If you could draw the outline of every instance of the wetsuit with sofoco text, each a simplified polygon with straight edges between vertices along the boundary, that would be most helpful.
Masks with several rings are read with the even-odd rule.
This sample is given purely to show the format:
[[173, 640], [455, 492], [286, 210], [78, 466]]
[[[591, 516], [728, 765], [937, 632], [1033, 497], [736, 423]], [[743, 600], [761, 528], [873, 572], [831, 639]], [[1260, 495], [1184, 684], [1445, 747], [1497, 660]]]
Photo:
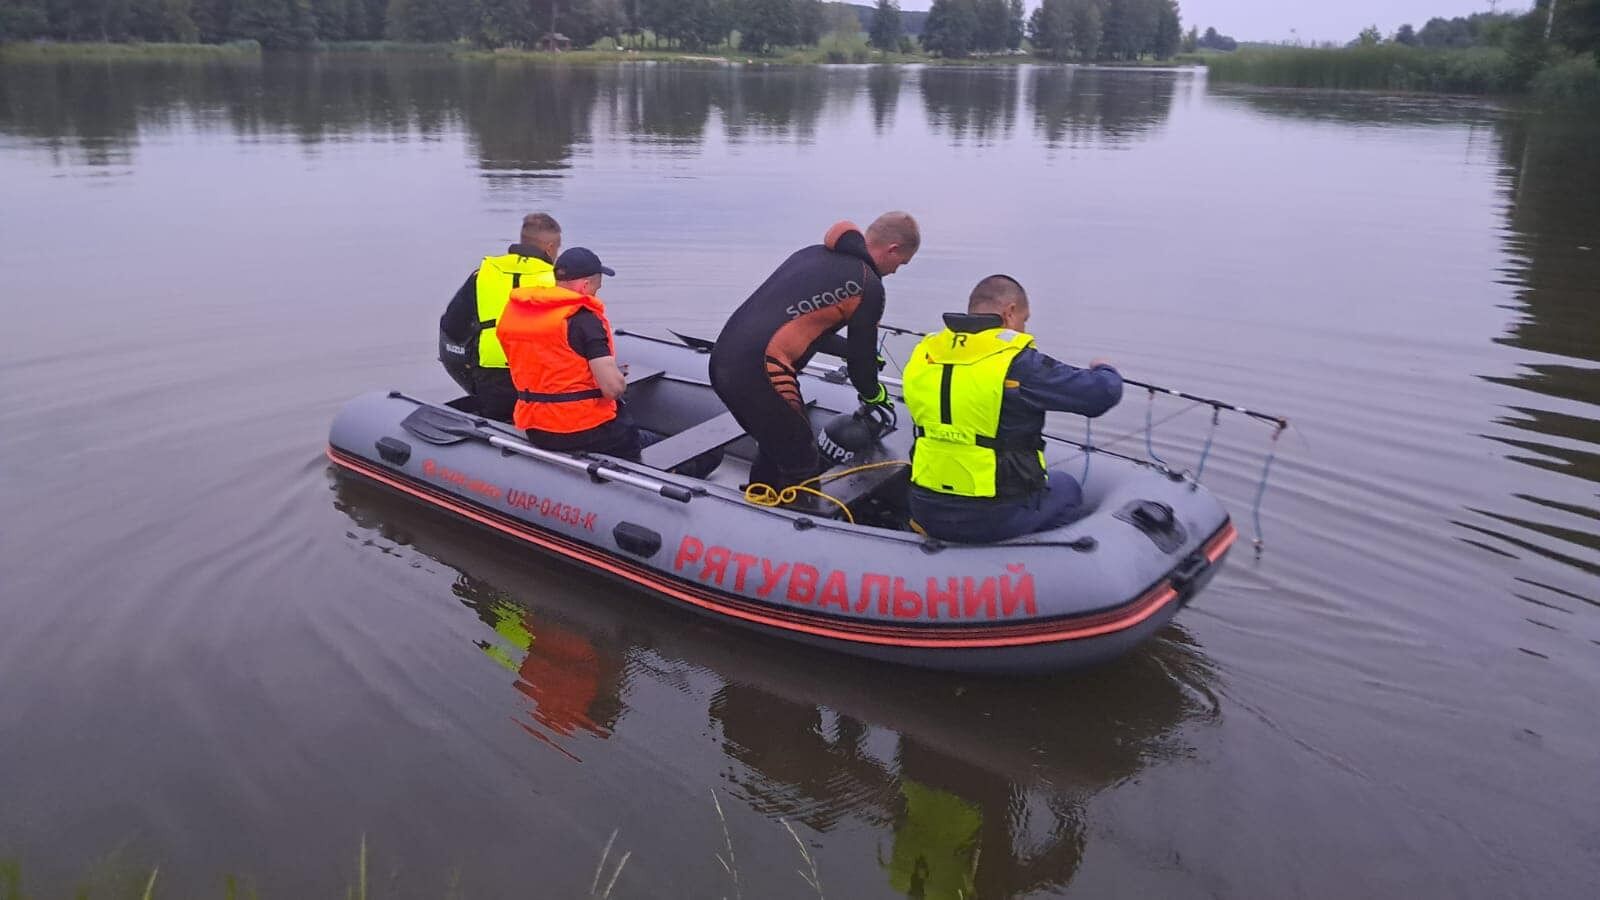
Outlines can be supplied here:
[[710, 357], [710, 377], [715, 391], [759, 448], [750, 473], [750, 482], [782, 487], [808, 479], [820, 471], [819, 457], [797, 377], [817, 351], [845, 358], [851, 382], [864, 399], [878, 396], [877, 326], [884, 309], [885, 296], [882, 281], [860, 231], [848, 223], [839, 223], [829, 230], [823, 244], [806, 247], [791, 255], [732, 315], [719, 336]]

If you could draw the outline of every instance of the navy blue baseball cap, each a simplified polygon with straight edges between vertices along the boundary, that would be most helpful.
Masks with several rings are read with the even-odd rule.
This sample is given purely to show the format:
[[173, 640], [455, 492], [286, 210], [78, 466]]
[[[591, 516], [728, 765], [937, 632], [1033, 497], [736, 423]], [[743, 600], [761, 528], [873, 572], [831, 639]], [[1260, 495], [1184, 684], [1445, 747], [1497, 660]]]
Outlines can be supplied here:
[[602, 264], [598, 256], [591, 250], [581, 247], [573, 247], [561, 252], [555, 266], [555, 276], [557, 280], [562, 281], [589, 277], [596, 274], [603, 274], [607, 276], [615, 276], [615, 272]]

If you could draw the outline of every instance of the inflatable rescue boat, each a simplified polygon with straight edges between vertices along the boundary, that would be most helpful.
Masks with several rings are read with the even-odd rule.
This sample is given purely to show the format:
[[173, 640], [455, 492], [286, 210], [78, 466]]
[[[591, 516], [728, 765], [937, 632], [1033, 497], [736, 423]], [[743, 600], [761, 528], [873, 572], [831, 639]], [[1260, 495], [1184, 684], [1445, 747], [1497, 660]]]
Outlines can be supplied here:
[[[777, 508], [752, 504], [742, 489], [755, 447], [709, 387], [704, 343], [617, 333], [617, 358], [628, 366], [626, 403], [637, 424], [669, 436], [644, 450], [642, 461], [539, 450], [512, 426], [475, 416], [467, 399], [438, 404], [395, 391], [368, 393], [347, 403], [332, 423], [327, 454], [338, 468], [644, 590], [656, 600], [767, 633], [866, 657], [935, 669], [1006, 672], [1052, 671], [1094, 664], [1122, 655], [1161, 629], [1212, 578], [1238, 534], [1215, 496], [1183, 475], [1141, 462], [1097, 454], [1083, 491], [1091, 513], [1062, 528], [989, 545], [942, 542], [919, 535], [907, 525], [908, 456], [913, 436], [905, 410], [874, 446], [825, 474], [819, 489], [829, 496]], [[843, 371], [814, 365], [800, 376], [815, 428], [858, 405]], [[724, 462], [704, 480], [670, 471], [718, 449]]]

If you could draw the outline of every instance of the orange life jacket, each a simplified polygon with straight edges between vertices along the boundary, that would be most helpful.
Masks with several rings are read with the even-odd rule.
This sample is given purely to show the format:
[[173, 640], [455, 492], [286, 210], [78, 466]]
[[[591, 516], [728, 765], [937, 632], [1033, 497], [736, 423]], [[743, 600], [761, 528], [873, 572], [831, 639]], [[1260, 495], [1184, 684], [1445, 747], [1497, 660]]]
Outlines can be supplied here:
[[598, 316], [606, 331], [608, 345], [614, 346], [609, 323], [600, 299], [558, 286], [515, 288], [497, 325], [498, 338], [505, 349], [511, 377], [519, 395], [512, 420], [518, 428], [568, 434], [597, 427], [617, 418], [617, 401], [604, 398], [587, 360], [572, 349], [568, 341], [568, 319], [584, 308]]

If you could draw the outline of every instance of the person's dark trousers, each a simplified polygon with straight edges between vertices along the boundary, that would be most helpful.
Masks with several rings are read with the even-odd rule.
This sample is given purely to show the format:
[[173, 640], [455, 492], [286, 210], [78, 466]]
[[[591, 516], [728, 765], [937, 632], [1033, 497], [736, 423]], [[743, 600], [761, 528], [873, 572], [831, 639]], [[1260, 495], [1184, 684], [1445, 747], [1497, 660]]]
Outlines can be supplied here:
[[746, 432], [758, 444], [758, 452], [750, 468], [749, 484], [768, 484], [776, 490], [814, 478], [822, 469], [816, 439], [802, 406], [798, 407], [785, 398], [764, 372], [757, 372], [744, 379], [722, 375], [713, 367], [710, 373], [713, 389]]
[[[562, 446], [558, 448], [569, 452], [586, 452], [610, 455], [640, 463], [643, 448], [663, 440], [666, 436], [660, 433], [641, 428], [624, 418], [619, 427], [608, 428], [612, 433], [590, 443], [583, 441], [582, 445]], [[677, 474], [695, 478], [705, 478], [720, 465], [723, 459], [723, 451], [716, 449], [699, 455], [675, 467], [671, 471]], [[537, 447], [540, 443], [538, 435], [530, 433], [529, 437]]]
[[511, 422], [517, 401], [517, 391], [506, 368], [474, 368], [472, 372], [473, 394], [478, 403], [479, 415], [504, 422]]
[[1081, 487], [1073, 476], [1063, 471], [1051, 469], [1046, 489], [1016, 501], [998, 501], [989, 499], [958, 497], [913, 487], [910, 504], [913, 521], [931, 537], [953, 542], [974, 543], [991, 543], [1062, 526], [1085, 514]]

